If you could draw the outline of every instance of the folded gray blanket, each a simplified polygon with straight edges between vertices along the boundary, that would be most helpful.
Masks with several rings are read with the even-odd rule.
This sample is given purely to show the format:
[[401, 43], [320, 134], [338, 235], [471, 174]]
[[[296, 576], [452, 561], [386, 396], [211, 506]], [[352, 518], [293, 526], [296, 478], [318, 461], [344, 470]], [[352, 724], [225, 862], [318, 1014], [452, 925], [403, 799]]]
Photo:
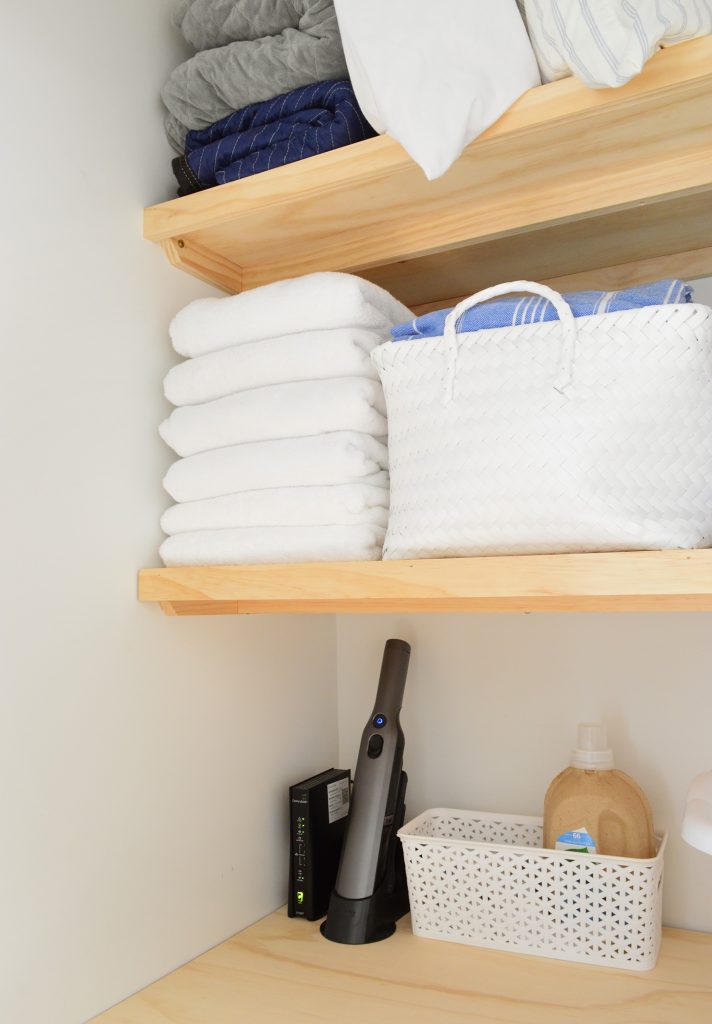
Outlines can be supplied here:
[[234, 111], [256, 102], [267, 100], [301, 86], [327, 80], [348, 77], [334, 7], [333, 0], [180, 0], [172, 18], [185, 37], [200, 52], [174, 70], [163, 88], [162, 97], [167, 109], [166, 130], [173, 147], [182, 154], [187, 130], [205, 128]]

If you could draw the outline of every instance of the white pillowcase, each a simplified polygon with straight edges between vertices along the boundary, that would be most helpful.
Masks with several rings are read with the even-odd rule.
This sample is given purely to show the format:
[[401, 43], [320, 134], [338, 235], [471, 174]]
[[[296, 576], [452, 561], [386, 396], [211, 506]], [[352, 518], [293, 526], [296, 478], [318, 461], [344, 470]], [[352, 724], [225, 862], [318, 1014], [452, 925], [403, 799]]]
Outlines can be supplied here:
[[526, 90], [541, 83], [536, 60], [514, 0], [341, 0], [334, 1], [350, 77], [360, 106], [374, 129], [397, 140], [431, 180], [442, 175], [472, 139], [486, 129]]
[[712, 0], [523, 0], [528, 29], [544, 82], [552, 81], [573, 74], [591, 88], [619, 87], [641, 72], [646, 62], [660, 47], [712, 32]]

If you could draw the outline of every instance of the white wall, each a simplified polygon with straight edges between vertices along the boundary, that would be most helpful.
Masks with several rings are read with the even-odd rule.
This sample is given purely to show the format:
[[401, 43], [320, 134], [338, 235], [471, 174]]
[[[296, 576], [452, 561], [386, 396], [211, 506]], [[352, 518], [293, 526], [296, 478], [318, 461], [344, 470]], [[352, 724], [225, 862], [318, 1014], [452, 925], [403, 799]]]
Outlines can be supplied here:
[[210, 290], [170, 267], [157, 248], [141, 240], [141, 208], [173, 194], [168, 147], [163, 138], [158, 90], [182, 52], [169, 22], [169, 0], [115, 2], [34, 0], [5, 11], [0, 82], [3, 96], [2, 357], [2, 605], [0, 615], [0, 1020], [9, 1024], [77, 1024], [278, 906], [286, 895], [286, 784], [335, 762], [336, 746], [333, 623], [327, 618], [170, 619], [136, 601], [136, 570], [157, 563], [158, 515], [168, 501], [159, 484], [171, 456], [155, 432], [165, 411], [159, 382], [172, 360], [166, 333], [168, 319], [183, 303]]

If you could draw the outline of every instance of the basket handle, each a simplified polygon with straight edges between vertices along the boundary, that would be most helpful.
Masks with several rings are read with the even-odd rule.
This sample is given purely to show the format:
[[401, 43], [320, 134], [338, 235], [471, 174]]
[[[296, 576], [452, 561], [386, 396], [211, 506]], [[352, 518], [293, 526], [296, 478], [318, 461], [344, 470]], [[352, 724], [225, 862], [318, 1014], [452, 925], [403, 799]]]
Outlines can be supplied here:
[[561, 294], [546, 286], [532, 281], [522, 280], [495, 285], [480, 291], [458, 303], [445, 318], [444, 336], [447, 341], [447, 369], [448, 401], [452, 401], [456, 393], [457, 357], [458, 353], [457, 328], [459, 321], [466, 311], [476, 305], [495, 297], [515, 292], [524, 292], [537, 294], [548, 300], [556, 310], [563, 329], [562, 348], [562, 366], [554, 388], [563, 394], [571, 383], [576, 350], [577, 328], [572, 310]]

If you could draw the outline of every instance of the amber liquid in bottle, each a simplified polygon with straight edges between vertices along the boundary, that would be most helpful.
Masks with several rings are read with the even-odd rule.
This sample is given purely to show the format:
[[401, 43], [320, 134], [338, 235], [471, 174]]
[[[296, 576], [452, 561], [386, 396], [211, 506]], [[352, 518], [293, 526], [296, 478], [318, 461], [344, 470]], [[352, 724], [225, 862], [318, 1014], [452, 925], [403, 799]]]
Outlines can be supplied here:
[[[606, 746], [605, 727], [597, 724], [579, 725], [579, 745], [574, 754], [571, 765], [554, 778], [547, 790], [544, 807], [544, 847], [553, 849], [582, 849], [595, 853], [619, 857], [650, 858], [656, 855], [656, 843], [653, 828], [651, 808], [643, 791], [631, 777], [613, 767], [612, 753]], [[577, 846], [578, 836], [582, 838], [582, 846]], [[586, 848], [591, 838], [594, 843]]]

